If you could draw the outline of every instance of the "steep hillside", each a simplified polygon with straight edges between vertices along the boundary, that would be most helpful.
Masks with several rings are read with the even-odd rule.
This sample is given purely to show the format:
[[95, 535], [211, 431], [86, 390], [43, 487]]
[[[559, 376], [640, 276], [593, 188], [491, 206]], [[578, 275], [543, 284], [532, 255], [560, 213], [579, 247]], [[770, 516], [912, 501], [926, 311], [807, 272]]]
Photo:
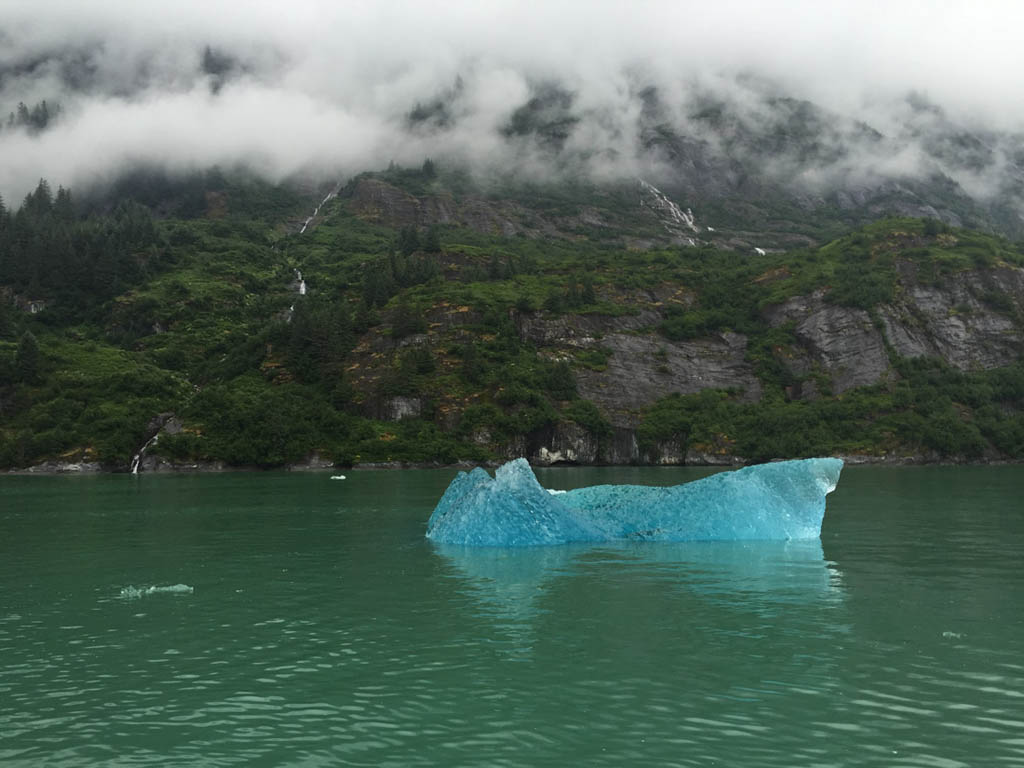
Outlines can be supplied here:
[[486, 185], [429, 163], [417, 170], [392, 169], [307, 193], [216, 173], [175, 185], [130, 182], [120, 191], [145, 200], [161, 218], [134, 204], [72, 205], [70, 195], [41, 189], [0, 221], [0, 365], [0, 466], [81, 465], [146, 471], [175, 466], [487, 461], [523, 454], [540, 463], [725, 463], [828, 454], [927, 460], [988, 460], [1024, 458], [1024, 250], [1004, 239], [930, 219], [885, 218], [817, 246], [817, 235], [835, 224], [809, 219], [816, 236], [789, 234], [785, 249], [688, 207], [649, 182], [535, 187], [505, 182]]

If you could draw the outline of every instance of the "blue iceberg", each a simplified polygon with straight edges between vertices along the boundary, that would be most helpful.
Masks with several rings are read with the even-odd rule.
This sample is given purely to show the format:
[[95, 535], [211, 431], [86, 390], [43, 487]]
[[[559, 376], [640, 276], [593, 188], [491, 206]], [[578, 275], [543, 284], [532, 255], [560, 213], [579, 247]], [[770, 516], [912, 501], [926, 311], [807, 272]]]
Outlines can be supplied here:
[[674, 541], [775, 540], [819, 538], [825, 507], [825, 498], [837, 485], [843, 462], [833, 458], [816, 458], [752, 466], [672, 487], [624, 485], [593, 486], [555, 494], [541, 487], [525, 459], [517, 459], [498, 468], [493, 478], [481, 468], [456, 476], [437, 505], [427, 524], [427, 537], [439, 543], [478, 546], [516, 547], [624, 540]]

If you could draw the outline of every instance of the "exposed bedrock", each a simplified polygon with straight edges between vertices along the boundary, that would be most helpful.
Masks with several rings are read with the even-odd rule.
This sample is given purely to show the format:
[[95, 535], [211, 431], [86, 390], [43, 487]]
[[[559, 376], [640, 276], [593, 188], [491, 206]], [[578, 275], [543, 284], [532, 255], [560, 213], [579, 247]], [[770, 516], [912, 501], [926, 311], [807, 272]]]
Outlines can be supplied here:
[[[1024, 270], [1013, 267], [964, 271], [935, 284], [919, 282], [915, 264], [900, 263], [900, 284], [891, 303], [876, 306], [873, 312], [828, 303], [826, 290], [794, 298], [764, 311], [765, 320], [775, 328], [791, 324], [797, 345], [778, 356], [797, 380], [817, 370], [828, 377], [834, 395], [857, 386], [877, 384], [895, 377], [889, 353], [908, 358], [926, 356], [939, 358], [959, 370], [984, 370], [1010, 365], [1024, 352], [1024, 337], [1011, 315], [1024, 311]], [[805, 391], [813, 393], [814, 387], [805, 387]]]
[[571, 315], [548, 317], [542, 314], [522, 316], [519, 320], [519, 334], [553, 357], [568, 359], [585, 350], [600, 351], [605, 360], [603, 365], [576, 370], [576, 380], [580, 395], [594, 402], [616, 427], [635, 427], [639, 411], [672, 393], [691, 394], [707, 388], [738, 390], [746, 400], [760, 399], [761, 386], [746, 358], [747, 338], [741, 334], [725, 333], [699, 340], [672, 342], [652, 330], [661, 320], [655, 311], [645, 310], [634, 315], [614, 317], [595, 315]]
[[796, 378], [802, 378], [816, 368], [828, 374], [833, 393], [837, 394], [854, 387], [877, 383], [889, 374], [890, 364], [883, 337], [873, 323], [868, 311], [830, 304], [825, 301], [823, 290], [808, 296], [798, 296], [766, 311], [766, 318], [773, 327], [794, 323], [794, 334], [799, 346], [782, 359]]

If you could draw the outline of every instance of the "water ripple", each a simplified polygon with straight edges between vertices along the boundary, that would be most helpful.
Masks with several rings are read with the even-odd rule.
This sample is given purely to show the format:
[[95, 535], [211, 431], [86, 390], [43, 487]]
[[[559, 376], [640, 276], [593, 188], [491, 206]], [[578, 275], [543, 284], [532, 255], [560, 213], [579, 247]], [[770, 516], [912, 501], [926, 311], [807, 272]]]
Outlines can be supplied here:
[[[190, 479], [153, 480], [176, 504], [163, 511], [86, 517], [52, 511], [45, 531], [5, 524], [0, 558], [0, 765], [13, 766], [301, 765], [674, 766], [1024, 766], [1024, 640], [1015, 606], [1024, 604], [1024, 579], [1018, 566], [1024, 535], [977, 510], [943, 519], [936, 508], [882, 512], [850, 502], [815, 546], [636, 546], [585, 548], [530, 554], [441, 552], [422, 543], [422, 509], [400, 498], [431, 499], [434, 486], [403, 488], [390, 507], [359, 473], [345, 483], [346, 515], [309, 501], [297, 515], [294, 497], [310, 480], [276, 476], [212, 479], [199, 499], [184, 499]], [[885, 489], [888, 475], [869, 473], [867, 487]], [[120, 594], [128, 583], [141, 594]]]

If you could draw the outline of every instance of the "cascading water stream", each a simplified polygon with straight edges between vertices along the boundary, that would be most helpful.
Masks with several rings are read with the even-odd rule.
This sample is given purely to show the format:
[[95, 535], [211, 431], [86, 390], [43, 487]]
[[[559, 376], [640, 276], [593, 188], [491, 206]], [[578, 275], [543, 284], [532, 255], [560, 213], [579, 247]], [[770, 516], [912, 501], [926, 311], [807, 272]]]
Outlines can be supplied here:
[[303, 234], [311, 223], [319, 213], [322, 207], [331, 199], [336, 196], [339, 190], [338, 186], [329, 192], [325, 197], [315, 208], [313, 214], [306, 218], [298, 234]]
[[[318, 215], [324, 205], [337, 195], [342, 185], [338, 184], [330, 191], [326, 195], [314, 209], [311, 215], [306, 218], [298, 234], [303, 234]], [[133, 476], [138, 474], [141, 461], [147, 449], [158, 440], [159, 432], [151, 437], [139, 450], [133, 457], [130, 466], [130, 472]], [[299, 296], [307, 295], [308, 286], [301, 271], [293, 267], [297, 284], [296, 289]], [[296, 305], [292, 304], [289, 309], [287, 318], [290, 322], [291, 315], [294, 311]]]
[[130, 467], [130, 473], [134, 475], [138, 474], [140, 463], [147, 449], [158, 440], [159, 433], [152, 436], [133, 457]]
[[688, 209], [684, 212], [676, 203], [651, 184], [642, 179], [637, 179], [642, 192], [647, 198], [641, 197], [641, 205], [649, 205], [662, 220], [665, 227], [670, 233], [685, 240], [690, 246], [694, 246], [698, 243], [694, 238], [683, 235], [683, 228], [688, 229], [695, 234], [699, 234], [700, 229], [696, 223], [692, 210]]
[[[342, 185], [338, 184], [330, 191], [326, 195], [314, 209], [311, 215], [305, 219], [303, 224], [298, 234], [304, 234], [310, 225], [318, 215], [324, 205], [337, 195]], [[297, 291], [300, 296], [305, 296], [307, 293], [307, 284], [303, 277], [302, 272], [296, 268], [294, 270], [297, 282]], [[289, 312], [294, 312], [294, 304], [289, 308]]]

